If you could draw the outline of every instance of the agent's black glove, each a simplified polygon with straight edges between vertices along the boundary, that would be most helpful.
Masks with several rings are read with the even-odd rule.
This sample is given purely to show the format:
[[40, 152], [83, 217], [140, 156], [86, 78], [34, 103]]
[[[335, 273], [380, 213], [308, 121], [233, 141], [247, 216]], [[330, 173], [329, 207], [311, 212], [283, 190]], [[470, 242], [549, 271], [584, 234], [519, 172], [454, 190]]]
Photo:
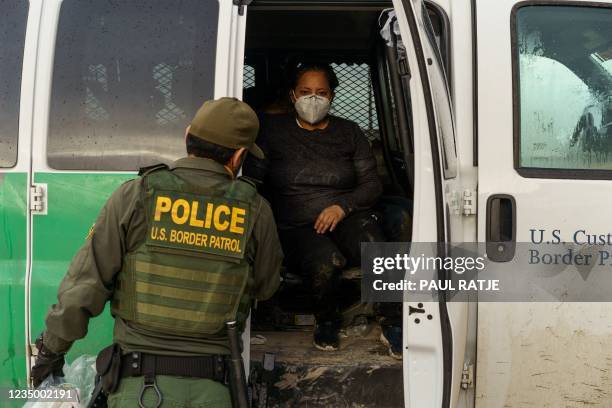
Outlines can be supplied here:
[[65, 362], [64, 359], [64, 353], [55, 353], [44, 346], [43, 339], [43, 333], [37, 339], [35, 343], [38, 350], [38, 354], [36, 358], [35, 363], [31, 370], [31, 376], [34, 388], [36, 388], [51, 374], [62, 377], [65, 376], [62, 369]]

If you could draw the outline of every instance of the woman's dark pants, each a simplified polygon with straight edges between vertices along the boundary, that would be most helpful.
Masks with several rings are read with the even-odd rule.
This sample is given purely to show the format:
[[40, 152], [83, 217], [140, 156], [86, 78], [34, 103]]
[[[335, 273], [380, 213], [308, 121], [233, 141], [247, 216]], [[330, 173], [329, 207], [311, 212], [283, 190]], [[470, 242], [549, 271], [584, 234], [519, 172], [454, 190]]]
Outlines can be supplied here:
[[318, 234], [312, 225], [279, 231], [287, 265], [291, 270], [300, 273], [311, 286], [315, 308], [314, 312], [317, 322], [331, 321], [339, 323], [341, 319], [339, 304], [341, 295], [338, 291], [341, 272], [346, 267], [360, 266], [361, 256], [360, 242], [384, 242], [386, 239], [380, 224], [380, 216], [374, 211], [360, 211], [352, 214], [340, 222], [334, 231], [323, 234]]

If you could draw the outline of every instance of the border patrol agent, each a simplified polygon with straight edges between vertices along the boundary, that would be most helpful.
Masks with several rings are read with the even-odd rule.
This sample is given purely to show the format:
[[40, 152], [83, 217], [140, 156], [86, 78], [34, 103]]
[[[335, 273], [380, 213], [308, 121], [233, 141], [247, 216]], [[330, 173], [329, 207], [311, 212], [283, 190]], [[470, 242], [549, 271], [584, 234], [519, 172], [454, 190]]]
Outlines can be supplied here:
[[229, 346], [224, 324], [234, 319], [242, 331], [253, 297], [264, 300], [272, 296], [279, 284], [282, 252], [270, 206], [249, 182], [235, 177], [247, 151], [259, 158], [264, 156], [255, 142], [259, 126], [258, 118], [248, 105], [233, 97], [205, 102], [195, 116], [186, 134], [187, 156], [169, 166], [159, 165], [140, 170], [141, 177], [124, 183], [107, 201], [85, 243], [74, 258], [59, 288], [57, 304], [52, 305], [46, 319], [46, 329], [37, 340], [38, 354], [31, 374], [35, 387], [52, 373], [60, 376], [66, 353], [74, 341], [86, 336], [89, 319], [100, 314], [109, 299], [115, 320], [114, 344], [100, 352], [96, 364], [101, 386], [110, 407], [159, 406], [220, 407], [231, 406], [228, 388], [224, 384]]

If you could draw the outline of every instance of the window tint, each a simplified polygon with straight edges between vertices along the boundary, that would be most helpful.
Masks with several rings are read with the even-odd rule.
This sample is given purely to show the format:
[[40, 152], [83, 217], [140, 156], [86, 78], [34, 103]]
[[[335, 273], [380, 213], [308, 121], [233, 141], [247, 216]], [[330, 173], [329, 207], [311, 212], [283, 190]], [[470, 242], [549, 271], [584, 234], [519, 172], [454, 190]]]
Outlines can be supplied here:
[[64, 0], [61, 9], [54, 66], [48, 146], [48, 162], [51, 167], [59, 169], [112, 170], [134, 170], [139, 167], [162, 161], [169, 162], [185, 154], [184, 129], [203, 101], [213, 97], [218, 0], [183, 0], [176, 2], [157, 0], [112, 1], [108, 0]]
[[519, 141], [518, 164], [519, 168], [598, 170], [612, 169], [612, 41], [612, 9], [599, 7], [530, 6], [518, 9], [516, 13], [515, 56], [517, 60], [519, 113]]
[[23, 0], [0, 0], [0, 167], [14, 167], [17, 160], [18, 126], [22, 65], [26, 23], [27, 19], [28, 2]]

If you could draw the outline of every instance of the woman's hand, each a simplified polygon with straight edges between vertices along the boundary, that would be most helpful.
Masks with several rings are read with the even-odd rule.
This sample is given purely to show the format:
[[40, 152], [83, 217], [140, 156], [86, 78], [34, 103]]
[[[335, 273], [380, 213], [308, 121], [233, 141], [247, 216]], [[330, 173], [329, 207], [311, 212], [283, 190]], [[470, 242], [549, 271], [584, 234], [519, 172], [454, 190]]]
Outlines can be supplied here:
[[318, 234], [323, 234], [329, 231], [334, 231], [337, 225], [346, 215], [343, 209], [338, 205], [333, 205], [324, 209], [319, 215], [314, 225], [314, 229], [316, 230]]

